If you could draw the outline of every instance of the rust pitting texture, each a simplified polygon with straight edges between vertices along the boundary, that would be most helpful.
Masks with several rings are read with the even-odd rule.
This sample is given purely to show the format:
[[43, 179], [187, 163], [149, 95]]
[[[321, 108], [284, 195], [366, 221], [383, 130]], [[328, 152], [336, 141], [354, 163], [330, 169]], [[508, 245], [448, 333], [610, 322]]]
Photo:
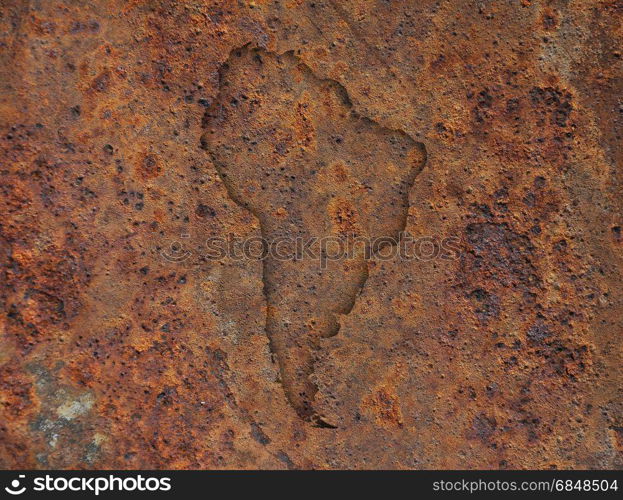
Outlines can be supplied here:
[[[0, 180], [2, 216], [0, 223], [0, 467], [18, 468], [621, 468], [623, 462], [621, 371], [621, 130], [622, 60], [621, 5], [618, 1], [415, 2], [264, 1], [248, 2], [34, 2], [6, 1], [0, 9]], [[456, 238], [456, 258], [413, 259], [400, 256], [331, 262], [322, 274], [306, 262], [206, 257], [208, 238], [278, 238], [284, 234], [393, 236], [403, 230], [416, 237]]]

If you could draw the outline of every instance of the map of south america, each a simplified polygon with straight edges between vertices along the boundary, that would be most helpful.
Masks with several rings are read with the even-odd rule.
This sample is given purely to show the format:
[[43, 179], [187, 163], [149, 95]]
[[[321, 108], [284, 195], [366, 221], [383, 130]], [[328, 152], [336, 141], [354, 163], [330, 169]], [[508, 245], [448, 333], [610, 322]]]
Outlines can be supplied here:
[[[208, 152], [231, 198], [258, 218], [263, 239], [269, 244], [279, 239], [294, 241], [359, 238], [369, 242], [382, 238], [397, 239], [405, 227], [409, 205], [409, 191], [426, 160], [424, 147], [403, 132], [386, 128], [356, 112], [345, 89], [336, 81], [318, 78], [294, 53], [275, 54], [259, 49], [244, 47], [233, 51], [222, 69], [219, 95], [206, 112], [201, 144]], [[269, 253], [263, 261], [264, 292], [267, 303], [266, 333], [280, 369], [282, 383], [288, 400], [301, 418], [321, 424], [323, 418], [315, 413], [314, 398], [317, 390], [313, 377], [315, 355], [321, 347], [321, 339], [338, 334], [340, 316], [349, 313], [368, 276], [369, 251], [362, 250], [337, 258], [280, 258]]]

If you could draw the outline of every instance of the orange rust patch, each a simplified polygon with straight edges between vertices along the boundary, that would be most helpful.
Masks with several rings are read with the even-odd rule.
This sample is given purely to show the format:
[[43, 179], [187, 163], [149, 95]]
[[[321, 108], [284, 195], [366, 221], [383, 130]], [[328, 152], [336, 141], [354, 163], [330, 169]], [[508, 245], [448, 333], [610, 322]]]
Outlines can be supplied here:
[[136, 169], [138, 174], [144, 179], [152, 179], [158, 177], [162, 172], [162, 168], [156, 155], [151, 153], [148, 153], [141, 156], [138, 161], [136, 165]]
[[398, 397], [394, 390], [387, 387], [381, 387], [372, 394], [364, 403], [365, 407], [371, 410], [375, 417], [378, 424], [385, 427], [403, 427], [403, 418]]

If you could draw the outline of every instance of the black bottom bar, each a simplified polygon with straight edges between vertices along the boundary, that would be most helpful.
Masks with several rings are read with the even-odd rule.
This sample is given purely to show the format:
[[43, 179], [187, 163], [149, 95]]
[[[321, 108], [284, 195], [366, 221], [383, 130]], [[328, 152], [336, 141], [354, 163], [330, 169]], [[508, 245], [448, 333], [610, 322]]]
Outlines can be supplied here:
[[369, 497], [395, 495], [402, 491], [413, 495], [425, 494], [435, 498], [479, 497], [483, 495], [510, 496], [517, 498], [544, 497], [549, 496], [563, 498], [568, 495], [619, 498], [623, 497], [623, 471], [0, 471], [0, 498], [182, 498], [203, 498], [229, 496], [268, 495], [283, 494], [288, 496], [317, 495], [322, 499], [332, 492], [349, 491], [349, 497], [360, 492]]

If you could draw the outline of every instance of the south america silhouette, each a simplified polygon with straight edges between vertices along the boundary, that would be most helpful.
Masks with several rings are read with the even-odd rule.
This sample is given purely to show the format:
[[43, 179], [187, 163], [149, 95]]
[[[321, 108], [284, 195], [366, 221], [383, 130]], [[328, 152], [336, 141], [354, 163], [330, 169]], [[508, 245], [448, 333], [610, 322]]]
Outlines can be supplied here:
[[320, 425], [327, 425], [313, 407], [317, 388], [313, 380], [314, 362], [322, 339], [338, 334], [340, 315], [349, 313], [367, 278], [371, 247], [359, 247], [353, 252], [340, 254], [335, 241], [351, 238], [358, 241], [397, 240], [406, 223], [409, 205], [409, 190], [427, 160], [424, 147], [403, 132], [386, 128], [356, 112], [345, 89], [336, 81], [318, 78], [294, 53], [275, 54], [262, 49], [247, 46], [233, 51], [220, 72], [220, 90], [204, 115], [201, 145], [207, 151], [232, 200], [254, 214], [259, 221], [262, 236], [268, 246], [276, 241], [285, 242], [330, 241], [331, 259], [320, 253], [286, 258], [269, 252], [263, 261], [264, 292], [267, 303], [266, 333], [279, 367], [286, 396], [300, 417]]

